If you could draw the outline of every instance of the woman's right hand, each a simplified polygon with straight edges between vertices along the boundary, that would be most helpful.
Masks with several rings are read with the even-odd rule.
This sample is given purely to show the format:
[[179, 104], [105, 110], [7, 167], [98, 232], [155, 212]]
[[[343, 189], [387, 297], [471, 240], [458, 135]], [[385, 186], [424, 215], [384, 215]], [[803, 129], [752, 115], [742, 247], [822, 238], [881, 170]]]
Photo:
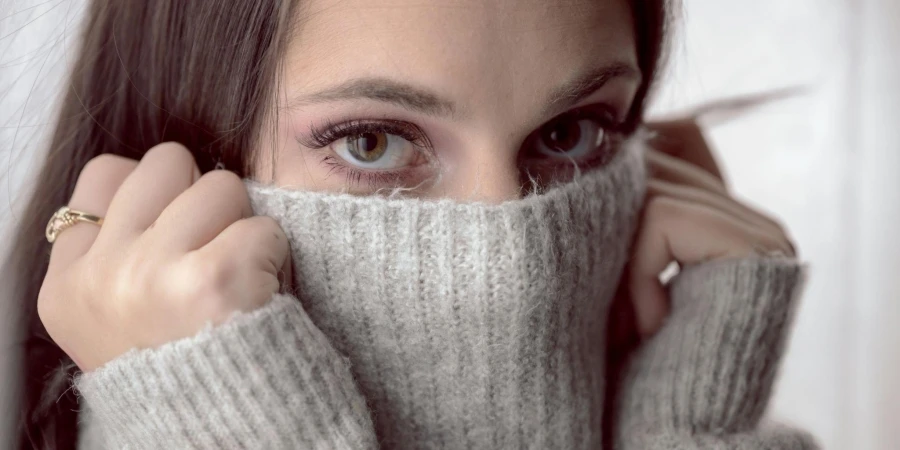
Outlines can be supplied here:
[[85, 371], [93, 370], [129, 350], [151, 348], [196, 334], [208, 323], [219, 324], [237, 311], [249, 311], [263, 306], [284, 282], [290, 283], [290, 256], [288, 240], [279, 225], [267, 216], [253, 216], [245, 185], [234, 173], [219, 169], [201, 176], [190, 152], [178, 143], [163, 143], [149, 150], [140, 162], [112, 155], [102, 155], [91, 160], [81, 172], [68, 207], [106, 218], [102, 227], [81, 222], [63, 231], [53, 245], [48, 270], [38, 298], [38, 313], [51, 338]]

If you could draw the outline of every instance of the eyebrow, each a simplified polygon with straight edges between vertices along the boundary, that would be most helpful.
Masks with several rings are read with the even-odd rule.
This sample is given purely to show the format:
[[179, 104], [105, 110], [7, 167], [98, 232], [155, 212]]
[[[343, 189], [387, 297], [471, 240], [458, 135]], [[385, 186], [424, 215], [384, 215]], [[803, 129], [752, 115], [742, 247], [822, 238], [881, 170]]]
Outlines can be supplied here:
[[287, 107], [291, 108], [311, 104], [359, 99], [366, 99], [395, 104], [409, 110], [434, 116], [452, 116], [457, 113], [457, 109], [453, 102], [442, 98], [436, 94], [409, 84], [381, 77], [367, 77], [354, 79], [319, 92], [293, 99]]
[[[458, 117], [459, 110], [452, 100], [441, 98], [438, 94], [410, 84], [382, 77], [365, 77], [351, 80], [315, 93], [293, 98], [288, 105], [288, 109], [313, 104], [360, 99], [365, 99], [394, 104], [412, 111], [439, 117]], [[547, 116], [561, 111], [599, 90], [614, 78], [631, 78], [640, 81], [640, 72], [631, 65], [624, 63], [615, 63], [587, 71], [552, 91], [542, 111]]]
[[609, 65], [595, 68], [577, 76], [551, 92], [543, 110], [543, 114], [549, 116], [554, 115], [570, 107], [586, 97], [601, 89], [611, 80], [617, 78], [627, 78], [639, 83], [641, 79], [640, 72], [630, 64], [624, 63], [614, 63]]

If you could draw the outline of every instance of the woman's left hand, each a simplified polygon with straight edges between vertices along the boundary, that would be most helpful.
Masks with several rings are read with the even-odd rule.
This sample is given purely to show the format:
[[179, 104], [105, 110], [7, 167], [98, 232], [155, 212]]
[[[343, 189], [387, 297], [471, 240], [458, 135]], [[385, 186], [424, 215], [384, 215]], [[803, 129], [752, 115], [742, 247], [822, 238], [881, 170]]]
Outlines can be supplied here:
[[651, 124], [648, 128], [657, 133], [647, 154], [648, 174], [648, 189], [632, 257], [627, 268], [620, 296], [614, 304], [613, 321], [622, 308], [632, 307], [637, 331], [642, 338], [649, 337], [661, 328], [669, 312], [667, 293], [659, 277], [670, 263], [677, 262], [681, 267], [721, 259], [778, 254], [789, 257], [795, 256], [793, 247], [783, 227], [773, 219], [739, 201], [729, 193], [717, 164], [697, 122], [692, 118]]

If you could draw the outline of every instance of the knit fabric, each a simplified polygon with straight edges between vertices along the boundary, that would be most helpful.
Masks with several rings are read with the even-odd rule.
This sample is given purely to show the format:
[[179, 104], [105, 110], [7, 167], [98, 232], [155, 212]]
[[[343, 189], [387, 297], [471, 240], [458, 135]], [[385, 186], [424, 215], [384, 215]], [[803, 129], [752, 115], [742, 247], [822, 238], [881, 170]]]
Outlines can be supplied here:
[[265, 307], [247, 314], [241, 314], [217, 328], [208, 327], [192, 338], [180, 340], [152, 350], [133, 350], [100, 368], [77, 379], [76, 385], [87, 401], [79, 448], [94, 449], [258, 449], [376, 448], [371, 420], [364, 400], [359, 394], [348, 370], [349, 362], [334, 351], [327, 339], [312, 323], [294, 297], [279, 294]]
[[626, 373], [620, 397], [616, 448], [654, 450], [722, 449], [737, 450], [766, 449], [803, 450], [817, 448], [810, 435], [779, 425], [760, 422], [769, 400], [780, 357], [784, 350], [794, 307], [804, 280], [804, 269], [794, 261], [778, 258], [749, 258], [737, 260], [715, 261], [682, 270], [671, 286], [672, 313], [663, 329], [633, 356]]
[[[645, 178], [641, 143], [633, 140], [605, 167], [540, 195], [496, 205], [351, 196], [285, 190], [248, 183], [255, 213], [275, 217], [290, 239], [298, 287], [296, 297], [277, 294], [269, 305], [189, 338], [149, 350], [134, 350], [75, 380], [85, 406], [81, 448], [522, 448], [599, 449], [602, 442], [607, 309], [624, 267], [643, 196]], [[793, 430], [757, 427], [768, 398], [803, 273], [797, 262], [768, 258], [712, 262], [684, 270], [671, 284], [673, 314], [661, 332], [633, 355], [617, 403], [616, 445], [622, 449], [814, 449], [810, 438]]]

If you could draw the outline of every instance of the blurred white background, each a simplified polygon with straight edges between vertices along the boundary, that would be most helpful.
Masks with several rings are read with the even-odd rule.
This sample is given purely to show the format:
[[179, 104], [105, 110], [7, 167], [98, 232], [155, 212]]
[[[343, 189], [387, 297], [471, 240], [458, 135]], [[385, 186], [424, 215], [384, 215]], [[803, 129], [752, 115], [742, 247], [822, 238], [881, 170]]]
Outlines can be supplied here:
[[[814, 432], [826, 450], [896, 450], [900, 445], [900, 175], [900, 0], [685, 0], [685, 10], [670, 70], [653, 111], [659, 115], [678, 113], [702, 102], [793, 87], [804, 88], [796, 97], [766, 105], [708, 130], [737, 194], [784, 221], [813, 269], [770, 415]], [[0, 226], [8, 226], [17, 210], [12, 203], [46, 143], [52, 115], [80, 22], [84, 0], [0, 0], [0, 219]], [[10, 398], [12, 311], [6, 301], [0, 304], [0, 400], [7, 405]], [[0, 437], [10, 435], [3, 427], [11, 422], [0, 415]]]

